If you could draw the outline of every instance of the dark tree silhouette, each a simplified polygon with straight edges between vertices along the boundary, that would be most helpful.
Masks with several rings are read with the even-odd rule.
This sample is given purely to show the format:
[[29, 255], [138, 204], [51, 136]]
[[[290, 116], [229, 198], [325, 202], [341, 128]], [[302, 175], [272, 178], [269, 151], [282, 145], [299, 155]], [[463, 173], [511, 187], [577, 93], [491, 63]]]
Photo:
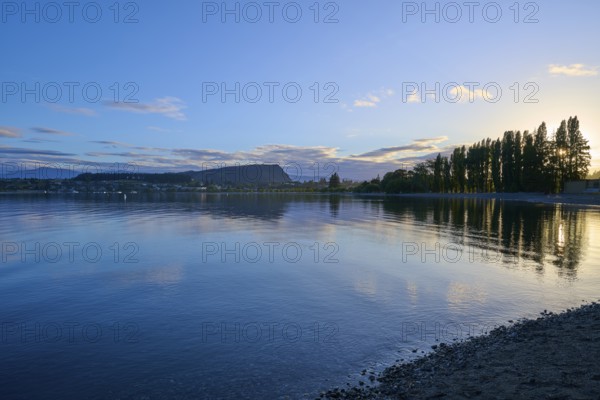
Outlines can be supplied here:
[[579, 121], [576, 116], [561, 122], [559, 129], [549, 139], [545, 122], [532, 132], [527, 131], [506, 131], [501, 139], [493, 140], [489, 138], [475, 143], [467, 148], [463, 146], [455, 148], [449, 159], [439, 153], [436, 158], [416, 165], [412, 171], [403, 170], [387, 173], [381, 181], [364, 182], [356, 188], [357, 191], [368, 192], [383, 191], [389, 193], [412, 192], [446, 192], [453, 193], [476, 192], [516, 192], [521, 191], [553, 193], [563, 191], [565, 181], [585, 179], [588, 174], [591, 162], [590, 147], [579, 128]]
[[329, 183], [329, 188], [331, 189], [335, 189], [339, 187], [341, 181], [339, 176], [336, 171], [330, 178]]

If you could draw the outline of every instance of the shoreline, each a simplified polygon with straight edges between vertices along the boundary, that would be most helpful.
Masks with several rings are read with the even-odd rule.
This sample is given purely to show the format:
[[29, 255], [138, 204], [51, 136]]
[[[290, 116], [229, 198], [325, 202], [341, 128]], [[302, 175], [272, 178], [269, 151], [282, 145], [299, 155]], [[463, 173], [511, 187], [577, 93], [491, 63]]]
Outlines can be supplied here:
[[438, 199], [465, 199], [494, 200], [546, 204], [556, 204], [586, 206], [600, 206], [600, 195], [594, 194], [555, 194], [549, 195], [538, 193], [468, 193], [464, 194], [438, 193], [412, 194], [407, 194], [389, 195], [389, 196], [410, 198], [412, 197]]
[[593, 302], [557, 314], [544, 311], [537, 319], [522, 319], [509, 326], [501, 326], [484, 335], [451, 344], [440, 343], [432, 347], [434, 351], [415, 360], [390, 366], [366, 384], [344, 389], [337, 388], [321, 393], [321, 399], [428, 399], [433, 398], [466, 399], [476, 398], [481, 399], [530, 399], [534, 398], [561, 399], [579, 398], [584, 399], [600, 398], [600, 365], [597, 358], [600, 353], [600, 303]]
[[[468, 200], [472, 199], [477, 200], [494, 200], [543, 204], [558, 204], [580, 206], [600, 207], [600, 194], [556, 194], [528, 193], [524, 192], [516, 193], [412, 193], [396, 194], [374, 193], [334, 192], [296, 192], [292, 191], [288, 192], [268, 191], [262, 192], [228, 191], [221, 191], [219, 192], [153, 192], [148, 194], [161, 194], [165, 193], [186, 194], [254, 194], [261, 195], [278, 194], [328, 196], [340, 196], [374, 198], [414, 198], [431, 199]], [[45, 193], [42, 191], [29, 190], [27, 191], [12, 191], [0, 192], [0, 195], [16, 195], [23, 194], [32, 195], [36, 194], [43, 195], [84, 195], [101, 194], [99, 193], [88, 193], [84, 192], [74, 193]], [[132, 196], [145, 193], [131, 193]]]

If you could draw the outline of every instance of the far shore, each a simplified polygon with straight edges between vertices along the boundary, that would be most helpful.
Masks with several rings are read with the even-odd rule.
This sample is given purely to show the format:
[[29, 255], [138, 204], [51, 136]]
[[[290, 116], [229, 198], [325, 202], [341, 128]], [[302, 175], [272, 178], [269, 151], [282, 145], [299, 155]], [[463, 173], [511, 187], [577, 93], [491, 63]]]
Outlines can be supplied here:
[[547, 195], [540, 193], [409, 193], [405, 194], [385, 195], [395, 197], [445, 199], [484, 199], [489, 200], [493, 199], [505, 201], [516, 201], [533, 203], [552, 204], [557, 204], [595, 206], [600, 206], [600, 194], [555, 194]]
[[[517, 193], [410, 193], [396, 194], [374, 193], [335, 192], [270, 191], [259, 192], [249, 191], [203, 191], [201, 192], [169, 192], [167, 193], [235, 194], [272, 194], [327, 195], [393, 198], [415, 198], [438, 199], [470, 199], [493, 200], [523, 202], [545, 204], [558, 204], [584, 206], [600, 207], [600, 194], [559, 194], [525, 193], [521, 192]], [[25, 190], [23, 191], [12, 191], [0, 192], [0, 195], [39, 194], [53, 195], [58, 194], [80, 195], [93, 194], [84, 192], [76, 193], [47, 192], [34, 190]], [[149, 194], [155, 193], [160, 194], [165, 192], [157, 191]], [[148, 193], [139, 193], [141, 195]]]

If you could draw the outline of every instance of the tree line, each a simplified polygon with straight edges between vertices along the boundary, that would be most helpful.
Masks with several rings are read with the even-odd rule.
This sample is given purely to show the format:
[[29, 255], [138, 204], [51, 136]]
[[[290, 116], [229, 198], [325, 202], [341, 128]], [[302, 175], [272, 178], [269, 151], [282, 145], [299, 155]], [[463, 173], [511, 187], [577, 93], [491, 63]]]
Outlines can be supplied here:
[[114, 181], [138, 181], [156, 184], [160, 183], [169, 184], [189, 183], [192, 181], [192, 177], [184, 173], [83, 173], [73, 178], [74, 181], [91, 182]]
[[560, 126], [554, 134], [548, 135], [545, 121], [533, 131], [505, 131], [503, 137], [495, 140], [488, 138], [467, 146], [456, 147], [449, 157], [438, 154], [437, 158], [416, 164], [412, 170], [402, 169], [386, 173], [383, 179], [376, 178], [369, 182], [365, 181], [355, 188], [355, 192], [381, 192], [392, 193], [415, 192], [460, 193], [510, 192], [534, 192], [557, 193], [562, 192], [566, 181], [586, 179], [591, 163], [590, 146], [581, 132], [579, 119], [575, 116], [561, 122]]
[[588, 176], [588, 179], [600, 179], [600, 170], [596, 170], [598, 171], [595, 171]]

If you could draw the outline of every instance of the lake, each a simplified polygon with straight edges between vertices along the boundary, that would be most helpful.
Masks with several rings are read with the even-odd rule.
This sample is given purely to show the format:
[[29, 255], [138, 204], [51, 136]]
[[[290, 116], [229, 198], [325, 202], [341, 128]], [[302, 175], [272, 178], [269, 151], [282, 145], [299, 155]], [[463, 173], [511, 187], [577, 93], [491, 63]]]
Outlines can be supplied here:
[[0, 195], [0, 314], [1, 330], [0, 397], [17, 399], [74, 398], [313, 398], [322, 390], [367, 379], [359, 373], [364, 369], [379, 371], [397, 360], [414, 358], [441, 342], [449, 343], [487, 332], [495, 326], [522, 317], [535, 317], [543, 310], [558, 311], [597, 299], [600, 277], [600, 214], [597, 209], [486, 200], [363, 197], [295, 194], [130, 194], [125, 202], [122, 195]]

